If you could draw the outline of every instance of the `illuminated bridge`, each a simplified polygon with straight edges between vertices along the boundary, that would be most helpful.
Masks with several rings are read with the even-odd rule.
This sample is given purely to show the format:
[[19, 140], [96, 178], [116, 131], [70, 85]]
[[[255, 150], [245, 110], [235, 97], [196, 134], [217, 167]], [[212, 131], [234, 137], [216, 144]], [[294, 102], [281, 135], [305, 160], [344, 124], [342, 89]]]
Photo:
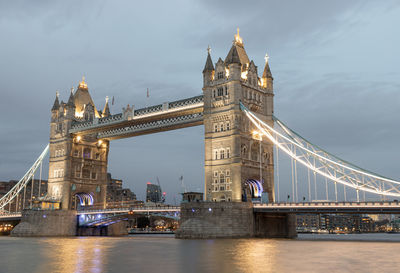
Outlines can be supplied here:
[[[257, 66], [248, 57], [238, 32], [231, 48], [224, 61], [220, 58], [214, 67], [209, 49], [203, 73], [203, 94], [197, 96], [138, 109], [128, 105], [118, 114], [110, 114], [107, 99], [103, 111], [97, 110], [89, 93], [88, 85], [83, 78], [76, 91], [72, 90], [67, 103], [59, 100], [58, 93], [51, 111], [50, 142], [32, 166], [12, 189], [0, 199], [0, 219], [20, 218], [22, 210], [35, 207], [35, 201], [46, 202], [55, 208], [65, 211], [75, 211], [81, 217], [88, 219], [126, 215], [130, 211], [137, 212], [174, 214], [179, 212], [180, 207], [160, 208], [119, 208], [107, 211], [106, 192], [107, 188], [106, 181], [110, 141], [200, 125], [204, 125], [205, 159], [205, 181], [204, 200], [216, 204], [225, 202], [233, 204], [254, 202], [254, 212], [277, 213], [399, 213], [399, 205], [396, 200], [400, 197], [400, 181], [383, 176], [359, 167], [328, 152], [301, 136], [274, 115], [273, 98], [273, 79], [267, 56], [262, 76], [258, 75]], [[41, 199], [31, 191], [31, 196], [27, 196], [25, 188], [33, 186], [35, 174], [41, 182], [43, 160], [49, 153], [49, 173], [48, 194]], [[290, 165], [289, 170], [281, 167], [285, 158]], [[101, 204], [101, 210], [91, 210], [92, 204]], [[282, 181], [282, 168], [286, 173]], [[263, 199], [265, 204], [259, 204]]]

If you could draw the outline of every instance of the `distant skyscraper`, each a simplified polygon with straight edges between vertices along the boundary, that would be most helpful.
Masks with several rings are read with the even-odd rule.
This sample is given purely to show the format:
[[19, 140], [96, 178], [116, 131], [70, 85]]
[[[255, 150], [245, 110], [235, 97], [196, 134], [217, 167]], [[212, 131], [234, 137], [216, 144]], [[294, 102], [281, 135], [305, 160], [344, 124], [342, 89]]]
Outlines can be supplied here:
[[150, 182], [147, 183], [146, 198], [146, 202], [152, 202], [157, 203], [162, 202], [162, 193], [160, 185], [151, 184]]

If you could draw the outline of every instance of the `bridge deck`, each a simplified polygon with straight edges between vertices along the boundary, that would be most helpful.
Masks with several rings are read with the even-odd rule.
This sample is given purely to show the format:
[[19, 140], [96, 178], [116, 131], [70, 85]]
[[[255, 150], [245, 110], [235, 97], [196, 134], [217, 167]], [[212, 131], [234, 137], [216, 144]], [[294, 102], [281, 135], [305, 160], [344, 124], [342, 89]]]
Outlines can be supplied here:
[[97, 138], [116, 139], [140, 135], [194, 126], [203, 124], [203, 95], [173, 102], [141, 109], [133, 111], [133, 116], [128, 116], [121, 113], [104, 118], [96, 119], [92, 121], [79, 122], [75, 122], [69, 132], [82, 135], [89, 134], [97, 134]]
[[400, 202], [303, 202], [301, 203], [278, 203], [258, 204], [254, 204], [254, 211], [256, 212], [285, 213], [289, 212], [298, 213], [313, 213], [311, 214], [330, 213], [334, 214], [337, 213], [345, 213], [380, 214], [400, 214]]

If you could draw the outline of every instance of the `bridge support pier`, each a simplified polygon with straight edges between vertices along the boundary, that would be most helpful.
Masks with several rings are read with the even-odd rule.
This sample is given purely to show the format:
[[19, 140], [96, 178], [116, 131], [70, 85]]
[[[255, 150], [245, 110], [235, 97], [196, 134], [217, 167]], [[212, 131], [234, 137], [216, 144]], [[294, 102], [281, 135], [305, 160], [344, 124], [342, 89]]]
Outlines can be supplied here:
[[181, 210], [180, 228], [175, 233], [175, 238], [186, 239], [230, 238], [249, 238], [253, 237], [272, 238], [294, 238], [297, 236], [296, 229], [296, 218], [294, 214], [283, 213], [277, 214], [270, 213], [254, 212], [252, 203], [248, 202], [195, 202], [191, 203], [181, 203]]
[[274, 213], [254, 212], [255, 226], [255, 237], [268, 238], [297, 238], [296, 225], [296, 215], [289, 213]]
[[21, 237], [51, 236], [75, 236], [76, 232], [77, 220], [76, 211], [64, 210], [56, 210], [52, 211], [46, 210], [23, 210], [22, 215], [21, 221], [12, 231], [10, 236]]

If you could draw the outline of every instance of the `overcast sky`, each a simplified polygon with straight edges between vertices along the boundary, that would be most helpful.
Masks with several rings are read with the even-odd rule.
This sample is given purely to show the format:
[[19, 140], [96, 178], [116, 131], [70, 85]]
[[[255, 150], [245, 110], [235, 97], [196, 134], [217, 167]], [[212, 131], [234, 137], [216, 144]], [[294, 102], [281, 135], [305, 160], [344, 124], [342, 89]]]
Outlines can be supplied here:
[[[0, 180], [20, 179], [48, 142], [50, 111], [57, 89], [65, 102], [72, 86], [76, 87], [83, 74], [86, 78], [90, 92], [97, 108], [102, 109], [105, 96], [115, 97], [115, 104], [111, 109], [111, 113], [119, 113], [126, 104], [133, 104], [137, 108], [202, 94], [202, 70], [206, 59], [206, 48], [210, 44], [214, 63], [220, 57], [225, 58], [238, 26], [248, 55], [262, 72], [265, 52], [269, 54], [275, 89], [275, 114], [289, 126], [312, 142], [349, 161], [368, 169], [396, 179], [400, 179], [400, 170], [398, 161], [400, 132], [398, 111], [400, 103], [399, 47], [400, 6], [398, 1], [194, 1], [188, 0], [174, 1], [12, 1], [0, 0]], [[182, 191], [178, 178], [183, 174], [188, 190], [204, 190], [204, 128], [200, 126], [175, 131], [112, 141], [109, 157], [109, 170], [114, 177], [122, 179], [140, 198], [144, 199], [146, 182], [156, 182], [157, 175], [170, 203]], [[282, 183], [282, 197], [289, 190], [289, 180]], [[150, 88], [150, 98], [146, 99], [146, 88]]]

